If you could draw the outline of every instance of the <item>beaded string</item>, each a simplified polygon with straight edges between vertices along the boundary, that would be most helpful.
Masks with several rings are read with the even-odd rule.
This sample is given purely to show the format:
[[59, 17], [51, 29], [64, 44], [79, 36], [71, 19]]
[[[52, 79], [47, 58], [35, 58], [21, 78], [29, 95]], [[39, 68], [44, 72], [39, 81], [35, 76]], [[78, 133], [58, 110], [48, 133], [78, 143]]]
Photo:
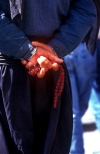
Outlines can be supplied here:
[[[54, 95], [54, 100], [53, 105], [55, 109], [57, 105], [58, 98], [61, 94], [63, 90], [64, 86], [64, 82], [65, 76], [63, 67], [60, 65], [59, 66], [60, 74], [57, 81], [55, 88]], [[38, 67], [38, 69], [34, 74], [34, 75], [38, 73], [40, 71], [40, 67]], [[34, 67], [36, 67], [35, 64]]]
[[54, 93], [54, 101], [53, 104], [55, 109], [57, 105], [58, 98], [61, 94], [63, 90], [64, 86], [64, 82], [65, 76], [63, 67], [60, 65], [59, 66], [60, 74], [57, 81]]

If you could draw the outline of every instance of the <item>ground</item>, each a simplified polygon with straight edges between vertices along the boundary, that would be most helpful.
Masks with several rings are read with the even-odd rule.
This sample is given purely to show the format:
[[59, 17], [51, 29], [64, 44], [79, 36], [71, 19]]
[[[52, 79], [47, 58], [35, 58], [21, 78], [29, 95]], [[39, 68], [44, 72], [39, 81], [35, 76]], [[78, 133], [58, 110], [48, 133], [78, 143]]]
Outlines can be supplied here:
[[82, 119], [83, 126], [84, 130], [84, 135], [83, 133], [84, 140], [85, 154], [100, 154], [100, 133], [97, 129], [95, 123], [94, 117], [91, 112], [90, 108], [89, 107], [86, 113]]

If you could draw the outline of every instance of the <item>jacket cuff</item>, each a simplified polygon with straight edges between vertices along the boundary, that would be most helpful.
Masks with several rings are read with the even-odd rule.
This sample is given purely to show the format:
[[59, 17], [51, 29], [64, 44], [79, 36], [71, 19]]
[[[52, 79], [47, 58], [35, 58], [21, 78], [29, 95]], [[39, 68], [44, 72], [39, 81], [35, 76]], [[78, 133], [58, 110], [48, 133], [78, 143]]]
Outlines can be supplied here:
[[47, 44], [52, 48], [53, 48], [58, 57], [61, 58], [67, 55], [68, 53], [69, 55], [69, 52], [67, 48], [64, 43], [63, 43], [59, 40], [55, 38], [54, 38]]
[[33, 50], [36, 48], [32, 46], [30, 41], [28, 39], [27, 42], [26, 40], [24, 44], [23, 44], [19, 50], [19, 52], [14, 56], [16, 57], [23, 60], [24, 58], [24, 60], [28, 60], [33, 54]]

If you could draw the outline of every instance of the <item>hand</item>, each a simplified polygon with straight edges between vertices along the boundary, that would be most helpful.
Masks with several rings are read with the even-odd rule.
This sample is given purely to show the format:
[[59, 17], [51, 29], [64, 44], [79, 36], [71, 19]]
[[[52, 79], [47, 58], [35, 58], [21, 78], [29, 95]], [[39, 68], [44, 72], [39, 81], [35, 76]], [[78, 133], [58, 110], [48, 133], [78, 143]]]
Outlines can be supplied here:
[[42, 56], [41, 56], [37, 59], [38, 65], [36, 65], [36, 67], [31, 69], [31, 71], [30, 69], [28, 73], [31, 75], [35, 75], [36, 73], [37, 77], [42, 78], [48, 70], [52, 68], [52, 65], [50, 61], [46, 58]]
[[[39, 78], [40, 78], [44, 76], [46, 72], [50, 69], [54, 69], [52, 70], [57, 71], [59, 67], [59, 65], [58, 64], [47, 59], [46, 57], [40, 56], [37, 60], [37, 61], [39, 65], [38, 66], [34, 68], [33, 65], [34, 64], [30, 61], [28, 62], [24, 60], [22, 60], [22, 64], [25, 65], [26, 68], [29, 69], [29, 74], [31, 75], [35, 75], [36, 73]], [[51, 53], [55, 56], [55, 55], [51, 47], [42, 43], [36, 42], [32, 42], [32, 46], [33, 45], [39, 48], [40, 46], [41, 50], [43, 50], [41, 49], [49, 51]], [[61, 58], [60, 60], [62, 61]]]
[[31, 75], [33, 75], [37, 74], [37, 77], [42, 78], [49, 69], [54, 69], [52, 70], [57, 71], [59, 69], [59, 65], [57, 63], [53, 63], [53, 64], [46, 58], [42, 56], [39, 56], [41, 57], [37, 59], [39, 65], [36, 67], [28, 71], [30, 72], [27, 72]]
[[[49, 51], [49, 52], [54, 54], [55, 56], [55, 54], [52, 48], [49, 46], [45, 44], [38, 42], [32, 42], [32, 45], [36, 47], [41, 47]], [[59, 67], [59, 66], [56, 62], [52, 62], [52, 69], [55, 71], [57, 71]]]
[[37, 59], [41, 56], [43, 56], [47, 58], [47, 59], [56, 63], [61, 63], [64, 61], [56, 56], [58, 55], [55, 55], [51, 47], [42, 43], [36, 42], [32, 42], [32, 45], [36, 46], [37, 48], [36, 54], [29, 59], [27, 64], [24, 66], [28, 69], [30, 69], [34, 66], [33, 65], [37, 63]]

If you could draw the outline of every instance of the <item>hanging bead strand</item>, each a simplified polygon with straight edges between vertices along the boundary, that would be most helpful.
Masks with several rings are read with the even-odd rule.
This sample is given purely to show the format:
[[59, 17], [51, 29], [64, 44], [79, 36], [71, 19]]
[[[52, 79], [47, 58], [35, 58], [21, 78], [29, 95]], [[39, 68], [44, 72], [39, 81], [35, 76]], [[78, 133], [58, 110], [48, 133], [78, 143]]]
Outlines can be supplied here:
[[59, 66], [60, 74], [57, 81], [54, 93], [54, 101], [53, 104], [55, 109], [57, 105], [58, 98], [61, 94], [63, 90], [64, 86], [65, 75], [63, 67], [60, 65]]

